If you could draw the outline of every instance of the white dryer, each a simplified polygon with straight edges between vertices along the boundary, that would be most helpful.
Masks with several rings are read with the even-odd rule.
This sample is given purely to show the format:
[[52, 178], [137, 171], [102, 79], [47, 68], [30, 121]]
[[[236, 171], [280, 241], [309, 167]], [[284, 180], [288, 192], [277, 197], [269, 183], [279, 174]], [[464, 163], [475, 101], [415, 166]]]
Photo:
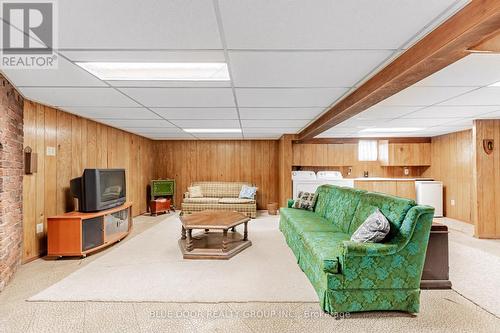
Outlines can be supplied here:
[[315, 192], [318, 187], [325, 184], [328, 184], [346, 187], [354, 187], [354, 179], [344, 179], [340, 171], [320, 171], [316, 174], [312, 171], [293, 171], [292, 173], [293, 195], [293, 199], [296, 199], [298, 194], [300, 191], [311, 192]]

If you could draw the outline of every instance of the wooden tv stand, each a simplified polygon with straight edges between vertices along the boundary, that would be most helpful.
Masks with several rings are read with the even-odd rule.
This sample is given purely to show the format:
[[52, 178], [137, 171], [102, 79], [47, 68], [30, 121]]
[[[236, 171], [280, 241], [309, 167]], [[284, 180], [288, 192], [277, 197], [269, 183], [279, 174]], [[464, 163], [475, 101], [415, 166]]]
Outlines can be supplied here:
[[130, 233], [133, 224], [131, 207], [133, 202], [127, 202], [124, 204], [114, 208], [98, 212], [87, 213], [79, 212], [71, 212], [58, 216], [48, 217], [48, 256], [77, 256], [86, 257], [87, 254], [97, 251], [119, 241], [125, 237]]

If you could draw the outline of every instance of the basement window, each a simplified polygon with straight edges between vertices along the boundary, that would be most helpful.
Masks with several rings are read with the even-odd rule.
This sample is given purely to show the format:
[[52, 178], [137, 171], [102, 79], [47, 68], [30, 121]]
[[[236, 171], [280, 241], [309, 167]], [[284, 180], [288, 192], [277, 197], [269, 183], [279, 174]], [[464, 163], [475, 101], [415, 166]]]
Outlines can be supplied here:
[[378, 157], [378, 145], [377, 140], [359, 140], [358, 145], [358, 160], [361, 161], [377, 161]]

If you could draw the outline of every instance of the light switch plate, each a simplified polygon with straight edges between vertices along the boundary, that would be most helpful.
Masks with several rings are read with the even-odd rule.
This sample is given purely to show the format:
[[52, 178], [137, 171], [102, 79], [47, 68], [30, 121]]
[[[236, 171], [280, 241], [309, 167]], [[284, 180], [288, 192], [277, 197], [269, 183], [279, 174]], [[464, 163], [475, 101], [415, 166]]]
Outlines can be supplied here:
[[56, 149], [57, 148], [53, 147], [48, 146], [47, 148], [46, 146], [46, 155], [49, 156], [56, 156]]
[[455, 200], [453, 199], [451, 199], [450, 204], [451, 202], [451, 206], [455, 206]]
[[40, 223], [36, 224], [36, 233], [43, 233], [44, 229], [43, 223]]

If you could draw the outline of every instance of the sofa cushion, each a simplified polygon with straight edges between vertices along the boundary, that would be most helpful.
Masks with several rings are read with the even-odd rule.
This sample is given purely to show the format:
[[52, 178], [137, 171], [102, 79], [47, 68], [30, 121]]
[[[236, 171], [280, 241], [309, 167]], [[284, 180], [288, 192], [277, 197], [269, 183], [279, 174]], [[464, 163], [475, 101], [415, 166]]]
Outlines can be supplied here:
[[390, 230], [390, 225], [386, 217], [382, 214], [377, 207], [374, 212], [370, 215], [368, 217], [351, 236], [351, 241], [363, 243], [373, 243], [382, 242], [389, 232]]
[[334, 274], [339, 272], [339, 257], [341, 257], [343, 249], [343, 241], [350, 239], [350, 234], [339, 232], [331, 232], [327, 231], [325, 232], [303, 232], [302, 237], [303, 241], [307, 249], [312, 253], [312, 257], [317, 259], [318, 263], [322, 266], [323, 271]]
[[315, 212], [337, 226], [343, 233], [348, 233], [350, 225], [362, 194], [366, 193], [366, 191], [329, 185], [322, 185], [317, 190], [318, 198], [316, 203]]
[[370, 215], [378, 208], [387, 219], [391, 225], [391, 230], [387, 239], [391, 239], [398, 231], [407, 213], [412, 207], [416, 205], [415, 201], [413, 200], [402, 198], [380, 193], [374, 193], [370, 192], [362, 195], [358, 206], [356, 210], [348, 232], [352, 235], [366, 219]]
[[223, 204], [254, 204], [255, 202], [256, 201], [252, 199], [236, 198], [222, 198], [218, 200], [218, 203]]
[[244, 185], [241, 188], [239, 195], [239, 198], [244, 199], [254, 199], [257, 191], [257, 187]]
[[190, 186], [192, 187], [188, 187], [189, 197], [192, 198], [202, 198], [203, 196], [202, 190], [200, 186]]
[[219, 198], [215, 198], [199, 197], [191, 198], [184, 198], [183, 201], [185, 203], [189, 203], [208, 204], [216, 204], [219, 202]]
[[281, 208], [280, 211], [281, 216], [285, 218], [290, 226], [300, 235], [306, 231], [327, 231], [336, 232], [340, 231], [339, 228], [317, 214], [310, 211], [292, 208]]
[[292, 206], [294, 208], [301, 209], [305, 209], [313, 212], [317, 197], [317, 194], [308, 192], [299, 191], [296, 201], [295, 199]]

